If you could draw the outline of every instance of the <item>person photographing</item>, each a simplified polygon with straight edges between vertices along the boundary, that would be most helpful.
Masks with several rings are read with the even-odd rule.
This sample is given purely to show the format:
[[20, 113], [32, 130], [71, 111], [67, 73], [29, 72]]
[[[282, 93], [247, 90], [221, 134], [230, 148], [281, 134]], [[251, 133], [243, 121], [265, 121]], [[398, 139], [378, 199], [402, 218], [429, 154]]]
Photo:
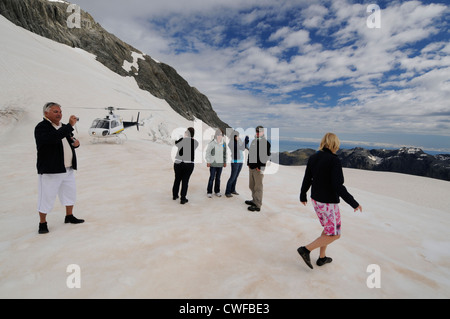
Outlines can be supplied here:
[[75, 149], [80, 146], [80, 141], [74, 137], [73, 133], [74, 127], [79, 119], [75, 116], [71, 114], [68, 125], [61, 123], [62, 115], [61, 106], [53, 102], [49, 102], [44, 105], [43, 112], [44, 118], [35, 128], [34, 134], [36, 143], [37, 153], [37, 162], [36, 166], [38, 174], [38, 209], [40, 222], [38, 233], [44, 234], [49, 232], [46, 219], [47, 214], [51, 213], [57, 196], [62, 204], [66, 207], [65, 223], [79, 224], [85, 221], [77, 218], [73, 215], [73, 208], [76, 201], [76, 187], [74, 171], [77, 170], [77, 161]]

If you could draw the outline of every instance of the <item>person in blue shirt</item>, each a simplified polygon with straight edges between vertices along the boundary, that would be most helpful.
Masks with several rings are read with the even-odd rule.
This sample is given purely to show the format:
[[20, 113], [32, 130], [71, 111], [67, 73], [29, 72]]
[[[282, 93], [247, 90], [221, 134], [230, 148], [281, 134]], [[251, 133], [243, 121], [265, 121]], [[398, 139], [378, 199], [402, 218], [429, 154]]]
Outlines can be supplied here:
[[227, 184], [225, 193], [226, 197], [232, 197], [232, 195], [240, 195], [236, 191], [236, 183], [243, 165], [243, 161], [244, 157], [243, 151], [245, 150], [245, 145], [239, 136], [239, 132], [234, 130], [230, 137], [229, 148], [231, 152], [231, 173]]

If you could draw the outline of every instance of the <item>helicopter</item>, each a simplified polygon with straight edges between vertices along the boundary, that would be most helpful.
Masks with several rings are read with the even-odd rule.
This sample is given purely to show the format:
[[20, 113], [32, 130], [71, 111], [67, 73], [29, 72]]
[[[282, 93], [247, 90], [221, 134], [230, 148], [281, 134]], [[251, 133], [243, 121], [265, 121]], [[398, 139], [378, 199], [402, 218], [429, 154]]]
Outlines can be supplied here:
[[94, 119], [88, 131], [89, 135], [94, 138], [93, 143], [97, 142], [103, 139], [105, 140], [110, 139], [114, 140], [118, 143], [123, 143], [127, 139], [124, 133], [124, 129], [135, 126], [139, 132], [139, 126], [143, 126], [139, 122], [139, 117], [140, 113], [138, 111], [137, 121], [123, 121], [121, 117], [113, 113], [114, 110], [129, 110], [124, 108], [115, 108], [111, 106], [105, 108], [105, 109], [109, 111], [108, 115], [104, 118], [98, 118]]

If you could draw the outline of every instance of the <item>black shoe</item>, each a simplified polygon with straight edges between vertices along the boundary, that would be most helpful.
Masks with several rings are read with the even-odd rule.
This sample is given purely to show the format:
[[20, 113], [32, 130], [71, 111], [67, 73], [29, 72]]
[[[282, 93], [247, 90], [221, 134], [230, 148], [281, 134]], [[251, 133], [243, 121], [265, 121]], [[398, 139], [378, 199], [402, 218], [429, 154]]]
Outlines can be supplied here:
[[260, 210], [260, 208], [256, 206], [252, 205], [254, 206], [249, 206], [248, 209], [250, 211], [256, 212], [255, 211], [259, 212]]
[[65, 223], [69, 223], [74, 224], [84, 223], [84, 220], [82, 219], [77, 219], [75, 216], [71, 215], [66, 215], [65, 219]]
[[235, 191], [230, 194], [236, 195], [239, 195], [239, 193]]
[[43, 222], [45, 223], [39, 223], [39, 229], [38, 233], [40, 234], [44, 234], [49, 232], [47, 225], [47, 222]]
[[233, 197], [233, 195], [228, 193], [229, 194], [225, 194], [226, 197], [229, 198]]
[[246, 200], [245, 203], [246, 205], [255, 206], [256, 206], [254, 202], [250, 200]]
[[297, 251], [307, 265], [312, 269], [313, 269], [313, 267], [310, 260], [310, 251], [309, 251], [303, 246], [302, 246], [298, 248]]
[[181, 199], [180, 202], [180, 204], [184, 204], [188, 202], [188, 199]]
[[318, 266], [322, 266], [327, 263], [331, 263], [332, 262], [332, 258], [324, 256], [326, 257], [322, 258], [319, 258], [316, 263]]
[[173, 200], [177, 200], [179, 197], [180, 196], [173, 196]]

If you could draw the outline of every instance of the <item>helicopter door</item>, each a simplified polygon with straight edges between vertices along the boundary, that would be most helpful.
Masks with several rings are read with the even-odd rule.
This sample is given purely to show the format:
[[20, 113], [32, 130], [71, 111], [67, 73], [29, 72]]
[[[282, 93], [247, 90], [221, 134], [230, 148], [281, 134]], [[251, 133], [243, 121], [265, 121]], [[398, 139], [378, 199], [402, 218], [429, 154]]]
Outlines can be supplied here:
[[111, 123], [111, 133], [114, 134], [121, 132], [123, 129], [123, 128], [120, 123], [116, 120], [112, 120]]
[[102, 132], [102, 136], [106, 136], [110, 134], [110, 122], [106, 120], [102, 120], [99, 124], [102, 129], [105, 129]]
[[97, 124], [97, 128], [102, 129], [102, 133], [101, 131], [102, 136], [106, 136], [109, 135], [110, 127], [110, 122], [106, 120], [99, 120], [99, 122]]

